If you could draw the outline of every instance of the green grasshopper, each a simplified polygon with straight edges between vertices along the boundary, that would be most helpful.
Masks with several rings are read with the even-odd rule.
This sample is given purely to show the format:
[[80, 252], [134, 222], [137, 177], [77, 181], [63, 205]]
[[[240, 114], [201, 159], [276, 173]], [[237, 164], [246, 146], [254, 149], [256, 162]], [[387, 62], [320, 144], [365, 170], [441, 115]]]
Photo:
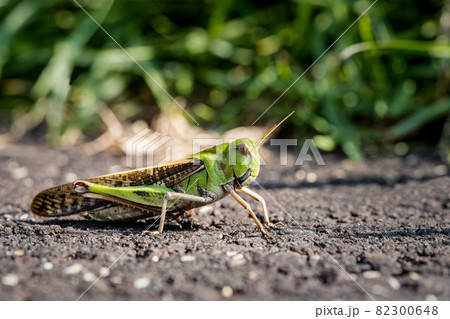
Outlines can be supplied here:
[[143, 219], [160, 214], [159, 226], [157, 231], [145, 231], [151, 235], [160, 235], [163, 231], [165, 219], [167, 213], [174, 215], [179, 212], [183, 212], [215, 202], [231, 194], [234, 199], [250, 212], [263, 236], [270, 237], [249, 205], [238, 193], [243, 193], [253, 198], [261, 203], [263, 211], [265, 226], [273, 228], [283, 225], [279, 223], [275, 225], [270, 222], [264, 198], [246, 187], [258, 177], [260, 166], [259, 149], [267, 137], [290, 116], [293, 112], [278, 124], [273, 126], [256, 144], [247, 138], [238, 139], [230, 143], [220, 144], [202, 151], [185, 159], [168, 163], [163, 165], [144, 168], [84, 179], [47, 189], [36, 195], [31, 204], [31, 210], [34, 214], [47, 217], [68, 215], [87, 212], [89, 218], [98, 221], [121, 221]]

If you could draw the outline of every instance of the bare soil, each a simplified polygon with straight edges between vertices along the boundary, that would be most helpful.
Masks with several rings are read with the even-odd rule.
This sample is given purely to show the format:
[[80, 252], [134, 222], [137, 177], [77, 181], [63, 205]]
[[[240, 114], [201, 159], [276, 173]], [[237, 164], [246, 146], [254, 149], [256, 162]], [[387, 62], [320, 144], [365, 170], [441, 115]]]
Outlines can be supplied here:
[[[23, 144], [0, 149], [0, 300], [139, 300], [372, 300], [450, 300], [450, 246], [449, 230], [450, 208], [450, 178], [446, 168], [435, 155], [416, 154], [405, 157], [389, 157], [369, 158], [363, 163], [353, 163], [337, 155], [324, 156], [326, 165], [281, 166], [274, 164], [264, 166], [258, 180], [263, 189], [255, 183], [252, 188], [266, 198], [272, 220], [284, 223], [284, 228], [270, 230], [271, 239], [262, 238], [254, 222], [246, 211], [230, 197], [213, 206], [197, 209], [193, 217], [167, 223], [164, 234], [158, 237], [141, 236], [142, 231], [155, 220], [119, 224], [107, 224], [83, 220], [82, 216], [48, 219], [32, 215], [28, 208], [34, 195], [42, 189], [77, 179], [126, 169], [122, 165], [123, 158], [104, 153], [86, 158], [78, 149], [56, 150], [47, 147]], [[259, 204], [249, 198], [249, 203], [261, 214]], [[277, 156], [273, 153], [272, 163], [277, 163]]]

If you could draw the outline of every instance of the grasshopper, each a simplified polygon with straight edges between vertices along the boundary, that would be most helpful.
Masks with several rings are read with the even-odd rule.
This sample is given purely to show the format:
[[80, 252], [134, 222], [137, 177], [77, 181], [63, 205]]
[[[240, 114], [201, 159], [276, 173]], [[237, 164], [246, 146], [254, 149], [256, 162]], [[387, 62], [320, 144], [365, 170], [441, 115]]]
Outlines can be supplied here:
[[256, 223], [263, 236], [270, 237], [248, 203], [238, 193], [243, 193], [257, 200], [262, 206], [265, 225], [271, 228], [282, 226], [282, 223], [271, 224], [264, 198], [246, 187], [253, 182], [259, 174], [260, 164], [259, 150], [266, 138], [294, 112], [275, 125], [256, 143], [246, 138], [241, 138], [229, 143], [220, 144], [202, 151], [187, 158], [162, 165], [99, 176], [64, 184], [44, 190], [35, 196], [31, 204], [31, 210], [34, 214], [48, 217], [69, 215], [79, 213], [87, 213], [88, 218], [99, 221], [109, 221], [113, 222], [143, 219], [160, 214], [159, 226], [157, 231], [145, 231], [148, 235], [160, 235], [163, 231], [166, 214], [173, 215], [212, 203], [230, 195], [249, 212]]

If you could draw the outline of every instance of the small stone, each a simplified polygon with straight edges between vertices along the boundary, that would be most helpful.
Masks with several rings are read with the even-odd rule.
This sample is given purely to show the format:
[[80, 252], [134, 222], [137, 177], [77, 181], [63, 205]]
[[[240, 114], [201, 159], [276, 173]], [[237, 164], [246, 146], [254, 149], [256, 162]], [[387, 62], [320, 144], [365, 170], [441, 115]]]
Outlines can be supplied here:
[[222, 296], [225, 298], [229, 298], [233, 296], [233, 289], [229, 286], [224, 286], [221, 291]]
[[311, 172], [307, 174], [306, 177], [307, 182], [311, 183], [315, 183], [317, 180], [317, 174], [316, 174], [312, 172]]
[[393, 290], [399, 290], [401, 285], [400, 284], [398, 280], [393, 277], [389, 277], [388, 280], [389, 285], [390, 285]]
[[188, 255], [184, 255], [186, 256], [183, 256], [180, 258], [181, 262], [192, 262], [196, 260], [196, 257], [194, 256]]
[[105, 277], [109, 276], [110, 272], [109, 268], [105, 267], [101, 267], [99, 270], [99, 273], [101, 277]]
[[87, 282], [92, 282], [99, 278], [98, 277], [92, 273], [90, 272], [83, 274], [83, 280]]
[[3, 285], [10, 286], [15, 286], [17, 285], [19, 281], [19, 277], [15, 274], [7, 274], [7, 275], [3, 277], [1, 281]]
[[51, 270], [53, 269], [53, 265], [52, 263], [47, 261], [48, 262], [45, 262], [43, 266], [45, 270]]
[[28, 214], [24, 214], [20, 216], [20, 219], [23, 220], [27, 219], [29, 215]]
[[50, 262], [45, 262], [43, 265], [44, 270], [47, 270], [48, 271], [53, 269], [53, 264]]
[[231, 257], [237, 254], [239, 252], [233, 251], [230, 251], [226, 252], [226, 255], [230, 257]]
[[151, 258], [152, 262], [157, 263], [159, 262], [159, 257], [155, 255], [156, 256], [152, 256], [152, 260]]
[[259, 277], [258, 273], [254, 271], [250, 271], [248, 274], [248, 276], [249, 280], [254, 281], [258, 280], [259, 278]]
[[14, 253], [15, 256], [19, 256], [19, 257], [24, 255], [24, 250], [17, 249], [19, 250], [15, 250]]
[[438, 299], [435, 295], [431, 294], [427, 294], [425, 298], [426, 301], [438, 301]]
[[363, 274], [364, 277], [368, 279], [375, 279], [380, 277], [381, 275], [381, 273], [377, 271], [365, 271]]
[[439, 176], [446, 175], [448, 170], [446, 166], [447, 165], [438, 165], [433, 168], [433, 173], [437, 176]]
[[300, 181], [303, 181], [304, 180], [306, 176], [306, 172], [302, 169], [298, 170], [295, 174], [295, 178]]
[[373, 293], [379, 295], [379, 296], [388, 297], [390, 293], [390, 291], [384, 287], [379, 285], [374, 285], [372, 288]]
[[243, 255], [241, 254], [237, 254], [232, 257], [231, 258], [231, 263], [230, 261], [231, 266], [235, 266], [242, 265], [246, 263], [246, 261]]
[[78, 264], [74, 264], [71, 266], [66, 268], [65, 270], [65, 274], [72, 275], [78, 274], [78, 273], [82, 271], [83, 267], [81, 264], [77, 263]]
[[214, 210], [214, 207], [210, 205], [206, 205], [208, 206], [204, 206], [200, 208], [198, 212], [200, 216], [201, 215], [207, 215], [211, 214]]
[[22, 179], [28, 176], [28, 171], [27, 167], [21, 167], [14, 169], [11, 173], [13, 179], [18, 180]]
[[409, 274], [409, 278], [413, 280], [417, 281], [421, 279], [421, 275], [415, 272], [410, 272]]
[[122, 278], [118, 276], [113, 276], [111, 279], [111, 283], [118, 285], [120, 285], [122, 282]]
[[150, 284], [150, 279], [145, 277], [141, 278], [140, 278], [136, 280], [135, 280], [133, 284], [136, 289], [143, 289], [149, 286]]

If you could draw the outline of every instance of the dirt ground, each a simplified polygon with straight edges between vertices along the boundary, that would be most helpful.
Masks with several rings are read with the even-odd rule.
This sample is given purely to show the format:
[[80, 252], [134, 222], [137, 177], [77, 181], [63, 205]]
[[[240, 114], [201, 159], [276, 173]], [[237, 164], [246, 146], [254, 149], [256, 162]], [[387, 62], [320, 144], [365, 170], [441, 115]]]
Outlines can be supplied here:
[[[181, 224], [169, 223], [161, 237], [142, 236], [141, 232], [154, 220], [121, 224], [106, 224], [88, 221], [76, 215], [58, 219], [46, 219], [30, 214], [29, 205], [34, 195], [42, 189], [76, 179], [122, 170], [123, 158], [104, 153], [87, 158], [77, 150], [54, 150], [44, 146], [18, 145], [0, 149], [0, 300], [322, 300], [450, 300], [450, 254], [449, 247], [450, 179], [447, 169], [435, 155], [418, 154], [401, 157], [368, 158], [365, 163], [356, 164], [336, 155], [325, 156], [325, 167], [314, 164], [299, 166], [281, 166], [275, 164], [264, 166], [258, 180], [263, 189], [255, 183], [252, 188], [266, 198], [272, 220], [283, 222], [285, 227], [270, 231], [271, 239], [263, 239], [249, 214], [230, 197], [213, 206], [197, 209], [192, 219], [183, 220]], [[258, 213], [262, 211], [257, 202], [248, 200]], [[277, 162], [275, 154], [271, 162]]]

